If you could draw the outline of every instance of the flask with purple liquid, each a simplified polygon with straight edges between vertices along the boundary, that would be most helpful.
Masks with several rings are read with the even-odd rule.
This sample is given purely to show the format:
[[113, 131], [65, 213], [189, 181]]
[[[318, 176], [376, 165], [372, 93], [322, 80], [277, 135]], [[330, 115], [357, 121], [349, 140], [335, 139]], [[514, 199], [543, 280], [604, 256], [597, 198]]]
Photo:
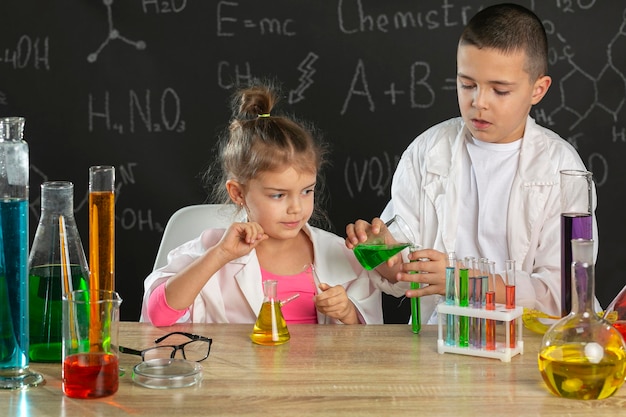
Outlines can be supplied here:
[[592, 202], [592, 172], [580, 170], [560, 170], [561, 188], [561, 316], [563, 317], [569, 314], [572, 308], [571, 297], [572, 279], [571, 270], [572, 256], [571, 239], [593, 239]]

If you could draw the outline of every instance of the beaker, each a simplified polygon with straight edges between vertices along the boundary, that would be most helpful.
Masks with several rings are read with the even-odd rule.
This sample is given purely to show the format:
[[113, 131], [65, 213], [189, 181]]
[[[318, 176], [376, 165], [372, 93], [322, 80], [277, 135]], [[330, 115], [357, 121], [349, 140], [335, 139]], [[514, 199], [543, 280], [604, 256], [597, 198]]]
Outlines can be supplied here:
[[281, 302], [277, 298], [277, 280], [268, 280], [263, 282], [264, 294], [264, 300], [259, 313], [250, 338], [254, 343], [264, 345], [277, 345], [285, 343], [291, 338], [281, 308]]
[[122, 300], [116, 292], [101, 290], [79, 290], [63, 294], [63, 351], [62, 384], [63, 391], [66, 396], [74, 398], [98, 398], [111, 395], [117, 392], [119, 383], [118, 337], [119, 329], [119, 307]]
[[573, 261], [571, 268], [574, 279], [572, 289], [572, 311], [551, 326], [544, 336], [538, 357], [538, 366], [544, 381], [553, 394], [566, 398], [584, 400], [607, 398], [617, 392], [624, 382], [626, 367], [626, 344], [620, 333], [607, 321], [596, 314], [593, 308], [595, 280], [593, 239], [574, 239], [571, 241]]

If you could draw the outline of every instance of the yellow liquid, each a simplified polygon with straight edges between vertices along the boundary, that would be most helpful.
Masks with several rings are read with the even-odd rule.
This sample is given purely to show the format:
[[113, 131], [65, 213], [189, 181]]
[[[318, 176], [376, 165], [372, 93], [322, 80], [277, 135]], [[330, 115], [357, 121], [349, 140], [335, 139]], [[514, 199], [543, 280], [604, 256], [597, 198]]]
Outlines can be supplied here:
[[540, 352], [538, 359], [539, 369], [545, 383], [554, 394], [564, 398], [584, 400], [607, 398], [615, 393], [624, 382], [626, 365], [626, 354], [623, 350], [609, 349], [605, 350], [602, 358], [596, 363], [591, 362], [586, 358], [584, 345], [568, 345], [564, 346], [551, 346]]
[[254, 343], [264, 345], [277, 345], [285, 343], [290, 339], [290, 335], [280, 307], [280, 302], [265, 301], [263, 304], [253, 329], [253, 333], [249, 336]]
[[89, 266], [91, 275], [90, 282], [90, 288], [93, 290], [97, 289], [114, 291], [114, 223], [115, 219], [114, 206], [114, 192], [89, 192], [89, 251], [90, 255], [89, 260]]

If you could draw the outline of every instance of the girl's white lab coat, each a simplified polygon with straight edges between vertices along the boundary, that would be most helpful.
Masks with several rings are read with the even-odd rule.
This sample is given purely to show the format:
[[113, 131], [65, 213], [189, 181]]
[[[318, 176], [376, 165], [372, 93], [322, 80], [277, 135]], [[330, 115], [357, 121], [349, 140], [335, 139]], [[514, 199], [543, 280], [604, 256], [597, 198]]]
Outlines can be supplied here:
[[[357, 308], [360, 321], [367, 324], [383, 324], [381, 290], [397, 296], [403, 295], [407, 288], [406, 283], [392, 285], [374, 271], [366, 271], [360, 265], [351, 250], [346, 248], [345, 241], [338, 236], [323, 230], [307, 225], [304, 229], [313, 243], [314, 251], [314, 267], [320, 282], [324, 282], [332, 286], [343, 285], [349, 298]], [[261, 272], [255, 249], [247, 255], [230, 262], [209, 279], [190, 308], [190, 313], [182, 317], [178, 322], [215, 323], [254, 323], [260, 310], [264, 296], [262, 288]], [[149, 321], [147, 314], [147, 301], [152, 291], [170, 277], [187, 266], [219, 241], [224, 233], [225, 229], [207, 229], [200, 236], [169, 252], [167, 265], [152, 272], [144, 281], [144, 296], [140, 321]], [[318, 312], [318, 323], [325, 323], [326, 317]]]
[[[513, 181], [508, 206], [507, 229], [508, 250], [511, 258], [516, 260], [516, 304], [560, 316], [561, 292], [560, 171], [566, 169], [586, 170], [581, 158], [570, 144], [555, 133], [536, 124], [532, 118], [528, 117], [519, 155], [519, 165]], [[461, 118], [454, 118], [432, 127], [414, 140], [404, 152], [394, 175], [391, 192], [391, 200], [381, 217], [389, 218], [395, 213], [404, 217], [417, 233], [416, 239], [425, 248], [431, 248], [444, 252], [455, 251], [459, 201], [459, 187], [465, 140], [472, 136]], [[421, 298], [422, 320], [427, 321], [442, 298], [439, 294]], [[594, 215], [593, 229], [597, 256], [597, 226]], [[593, 213], [597, 202], [593, 188]], [[503, 265], [497, 265], [498, 270], [504, 270]]]

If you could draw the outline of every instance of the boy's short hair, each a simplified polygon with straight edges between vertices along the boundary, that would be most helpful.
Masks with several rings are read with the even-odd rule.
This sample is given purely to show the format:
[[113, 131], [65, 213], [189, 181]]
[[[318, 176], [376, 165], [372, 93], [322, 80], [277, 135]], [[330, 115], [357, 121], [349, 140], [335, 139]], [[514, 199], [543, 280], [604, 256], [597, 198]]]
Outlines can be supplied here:
[[545, 29], [540, 19], [531, 10], [516, 4], [498, 4], [479, 11], [468, 23], [461, 35], [459, 45], [473, 45], [480, 49], [485, 48], [491, 48], [499, 50], [506, 54], [523, 50], [527, 56], [525, 68], [533, 81], [548, 73], [548, 44]]

